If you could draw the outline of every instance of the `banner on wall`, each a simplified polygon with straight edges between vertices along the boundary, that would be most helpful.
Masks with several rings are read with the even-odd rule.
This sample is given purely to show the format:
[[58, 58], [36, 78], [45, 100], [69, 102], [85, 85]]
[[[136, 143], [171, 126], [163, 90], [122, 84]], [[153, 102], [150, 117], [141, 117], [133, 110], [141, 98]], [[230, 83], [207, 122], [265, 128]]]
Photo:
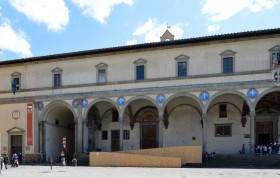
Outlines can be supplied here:
[[33, 117], [32, 119], [33, 115], [33, 105], [32, 103], [28, 103], [27, 106], [27, 146], [32, 146], [33, 144], [33, 134], [32, 121]]

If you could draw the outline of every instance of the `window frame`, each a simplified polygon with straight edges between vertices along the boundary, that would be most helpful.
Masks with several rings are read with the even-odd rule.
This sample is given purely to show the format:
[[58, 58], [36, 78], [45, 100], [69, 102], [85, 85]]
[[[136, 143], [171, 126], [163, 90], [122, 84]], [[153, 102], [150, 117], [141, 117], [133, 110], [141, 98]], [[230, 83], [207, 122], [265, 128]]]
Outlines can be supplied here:
[[[235, 60], [236, 52], [235, 52], [231, 50], [227, 50], [223, 52], [221, 54], [220, 52], [221, 60], [221, 72], [222, 74], [231, 74], [235, 72]], [[231, 72], [227, 72], [225, 73], [224, 70], [224, 60], [229, 58], [232, 58], [232, 70]]]
[[123, 140], [129, 140], [130, 138], [130, 130], [123, 130]]
[[108, 131], [106, 130], [102, 130], [101, 137], [102, 140], [108, 140]]
[[22, 74], [18, 72], [15, 72], [11, 74], [11, 79], [13, 83], [15, 80], [16, 79], [18, 79], [18, 84], [16, 84], [16, 87], [17, 91], [22, 89], [21, 74], [22, 76]]
[[[62, 81], [63, 83], [62, 78], [62, 72], [63, 70], [59, 68], [56, 68], [52, 70], [52, 85], [54, 88], [58, 88], [62, 86]], [[54, 76], [59, 75], [60, 81], [59, 85], [56, 85], [57, 81], [56, 83], [56, 77]]]
[[[106, 84], [107, 82], [107, 76], [108, 70], [107, 72], [108, 64], [102, 62], [95, 66], [96, 68], [96, 83], [99, 84]], [[106, 71], [105, 72], [104, 77], [104, 81], [103, 83], [100, 79], [100, 75], [99, 71], [102, 70]]]
[[[227, 104], [223, 103], [219, 104], [219, 118], [227, 118], [228, 113], [227, 112]], [[224, 105], [225, 107], [225, 111], [221, 111], [221, 109]]]
[[[141, 80], [145, 80], [145, 65], [136, 65], [136, 79], [137, 81]], [[140, 79], [140, 74], [139, 76], [138, 71], [139, 67], [143, 67], [143, 75], [141, 72], [141, 77]]]
[[[184, 54], [177, 56], [175, 59], [176, 63], [175, 61], [175, 65], [176, 77], [180, 78], [189, 76], [189, 61], [190, 57], [186, 55], [182, 55]], [[186, 75], [184, 76], [179, 76], [179, 63], [186, 63], [186, 72], [185, 70]]]
[[[232, 137], [232, 124], [230, 123], [225, 123], [223, 124], [215, 124], [215, 134], [214, 132], [215, 136], [216, 137]], [[231, 132], [227, 135], [225, 135], [225, 133], [224, 129], [225, 131], [224, 127], [229, 127], [230, 131], [228, 132]], [[216, 133], [218, 132], [218, 127], [222, 127], [223, 129], [223, 133], [221, 134]]]
[[[134, 75], [135, 75], [134, 79], [137, 81], [141, 81], [146, 80], [147, 76], [146, 75], [147, 71], [146, 66], [147, 68], [147, 61], [143, 59], [139, 58], [141, 59], [139, 59], [135, 61], [134, 62]], [[144, 70], [142, 71], [144, 72], [143, 77], [145, 78], [141, 79], [138, 79], [137, 71], [137, 67], [140, 67], [138, 66], [143, 66]]]
[[[112, 109], [112, 122], [119, 122], [119, 114], [117, 109]], [[117, 116], [115, 119], [114, 116], [116, 113], [117, 115]]]

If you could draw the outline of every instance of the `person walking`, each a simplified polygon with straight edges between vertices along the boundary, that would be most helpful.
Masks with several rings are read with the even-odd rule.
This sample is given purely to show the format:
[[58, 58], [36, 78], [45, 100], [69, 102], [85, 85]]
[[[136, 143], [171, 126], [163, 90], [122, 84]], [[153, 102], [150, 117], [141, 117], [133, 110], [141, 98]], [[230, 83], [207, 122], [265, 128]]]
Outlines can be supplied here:
[[4, 165], [7, 170], [8, 168], [8, 156], [5, 154], [3, 158]]

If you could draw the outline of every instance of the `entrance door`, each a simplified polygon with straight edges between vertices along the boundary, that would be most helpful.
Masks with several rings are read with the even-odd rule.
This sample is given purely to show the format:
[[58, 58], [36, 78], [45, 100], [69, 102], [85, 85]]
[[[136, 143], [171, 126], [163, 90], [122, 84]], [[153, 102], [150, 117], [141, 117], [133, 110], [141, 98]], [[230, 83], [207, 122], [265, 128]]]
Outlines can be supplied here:
[[256, 132], [257, 140], [257, 144], [260, 145], [268, 144], [273, 142], [273, 122], [269, 121], [270, 122], [257, 122], [256, 125]]
[[11, 135], [11, 154], [15, 154], [15, 153], [17, 154], [22, 153], [22, 135]]
[[114, 151], [120, 151], [120, 131], [118, 130], [112, 130], [111, 133], [111, 149], [112, 153]]
[[156, 134], [157, 136], [156, 131], [157, 129], [156, 125], [142, 125], [142, 132], [141, 136], [142, 142], [141, 147], [142, 149], [157, 148], [157, 139]]

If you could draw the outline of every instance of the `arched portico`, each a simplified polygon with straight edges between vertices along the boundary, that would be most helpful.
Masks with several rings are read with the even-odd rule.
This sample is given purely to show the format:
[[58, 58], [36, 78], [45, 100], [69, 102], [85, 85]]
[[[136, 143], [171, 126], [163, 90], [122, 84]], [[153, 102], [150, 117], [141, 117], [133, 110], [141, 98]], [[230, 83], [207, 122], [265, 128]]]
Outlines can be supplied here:
[[224, 92], [219, 92], [211, 97], [204, 106], [203, 111], [205, 114], [205, 122], [206, 129], [205, 133], [207, 134], [205, 142], [205, 151], [211, 152], [224, 153], [230, 153], [234, 154], [238, 153], [242, 148], [244, 144], [246, 152], [250, 152], [254, 146], [254, 117], [252, 120], [251, 114], [254, 109], [252, 108], [252, 104], [248, 97], [244, 94], [238, 91], [222, 91]]
[[124, 129], [129, 129], [130, 134], [130, 138], [134, 139], [124, 140], [124, 150], [135, 149], [157, 148], [162, 146], [162, 126], [163, 128], [162, 119], [159, 113], [159, 107], [155, 100], [148, 96], [137, 96], [132, 98], [127, 101], [123, 108], [124, 113], [123, 118]]
[[[55, 161], [59, 156], [62, 150], [67, 154], [68, 161], [72, 158], [73, 154], [76, 150], [75, 137], [75, 123], [74, 121], [76, 117], [75, 111], [73, 109], [69, 104], [63, 101], [55, 101], [48, 104], [42, 112], [40, 116], [40, 134], [41, 146], [40, 150], [43, 151], [46, 156], [47, 161], [52, 157]], [[67, 141], [66, 144], [66, 148], [63, 147], [62, 142], [62, 137], [66, 137]]]
[[114, 101], [110, 99], [98, 99], [91, 102], [83, 114], [84, 122], [84, 127], [83, 125], [84, 131], [84, 150], [89, 151], [94, 151], [98, 150], [107, 151], [119, 151], [121, 148], [121, 138], [122, 138], [120, 122], [119, 117], [119, 109], [116, 105]]
[[268, 145], [279, 139], [279, 133], [280, 125], [279, 127], [280, 111], [280, 89], [278, 88], [272, 88], [274, 89], [269, 89], [261, 93], [256, 99], [254, 103], [255, 107], [256, 115], [256, 133], [255, 131], [256, 144], [261, 145]]
[[202, 104], [197, 97], [191, 94], [187, 93], [183, 93], [179, 94], [176, 94], [169, 97], [166, 101], [163, 106], [164, 114], [164, 122], [165, 128], [163, 132], [164, 144], [165, 147], [170, 146], [178, 146], [203, 145], [203, 136], [202, 113]]

